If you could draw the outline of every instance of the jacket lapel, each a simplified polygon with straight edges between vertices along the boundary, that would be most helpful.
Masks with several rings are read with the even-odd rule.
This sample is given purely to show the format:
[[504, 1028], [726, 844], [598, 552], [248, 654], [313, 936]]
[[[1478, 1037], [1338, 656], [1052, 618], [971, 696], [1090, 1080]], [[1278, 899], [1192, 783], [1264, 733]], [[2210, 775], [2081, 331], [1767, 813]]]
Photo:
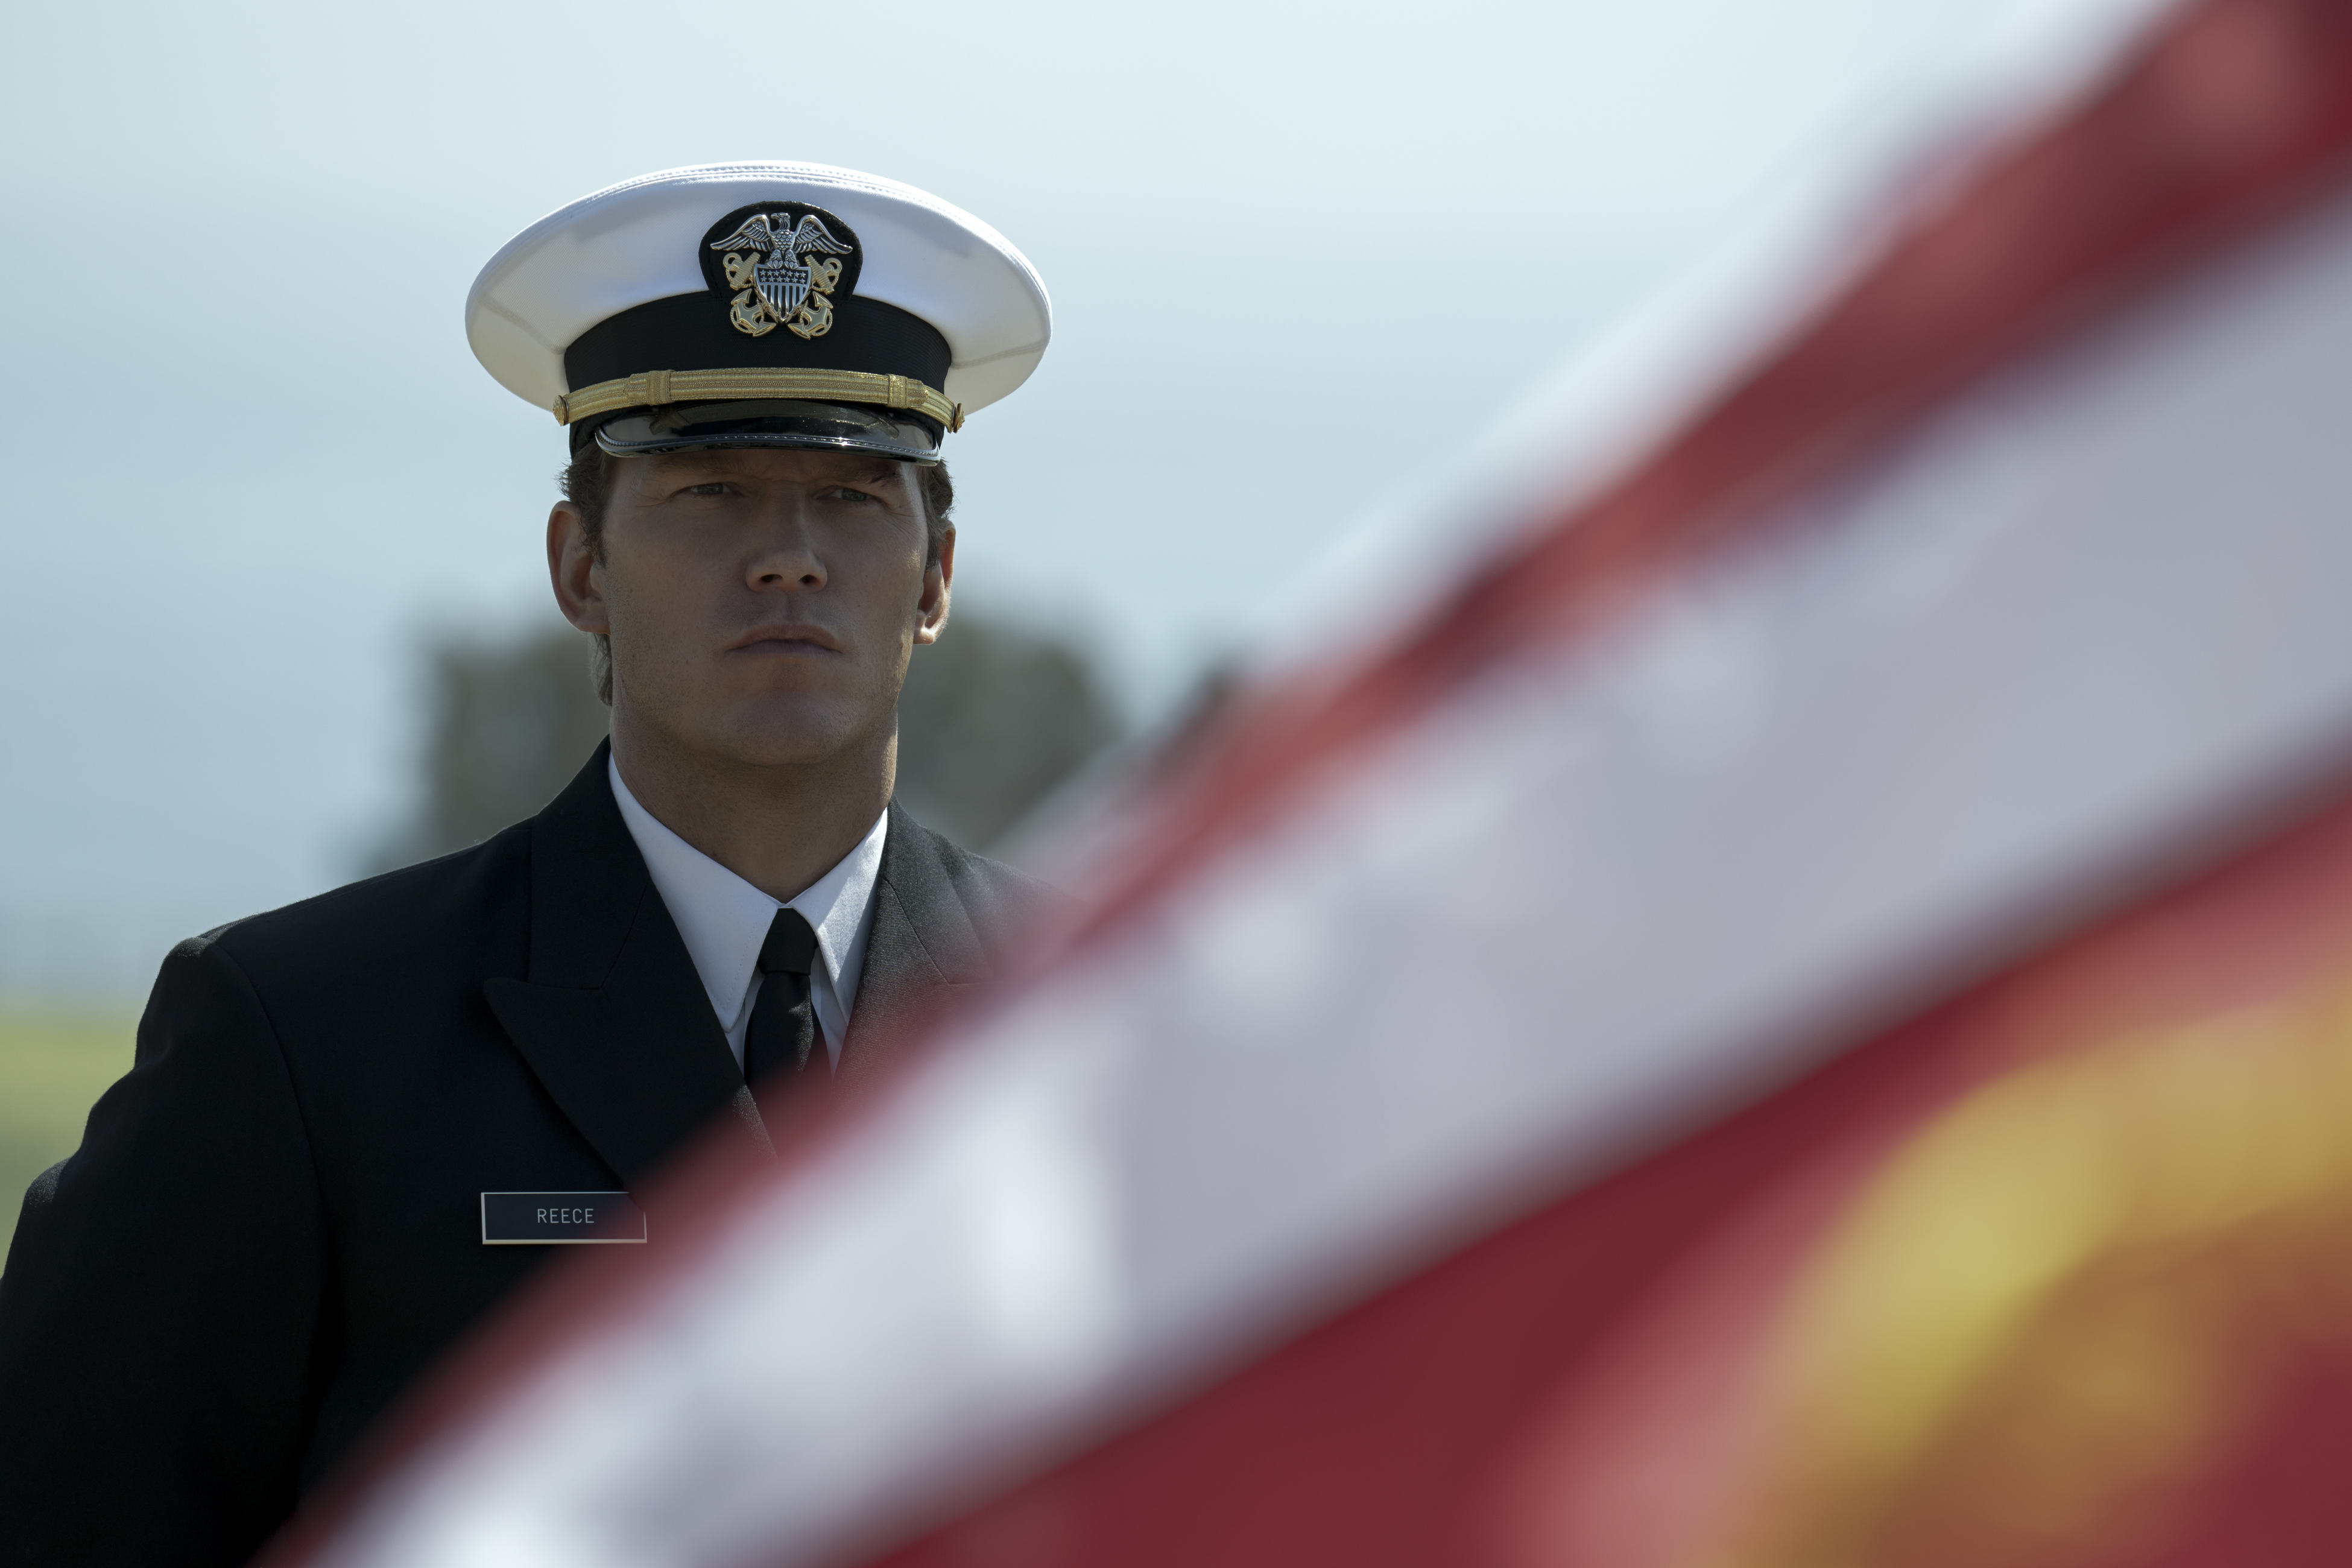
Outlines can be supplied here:
[[851, 1090], [887, 1063], [931, 1013], [961, 991], [984, 983], [990, 970], [983, 942], [950, 875], [945, 841], [913, 820], [893, 800], [877, 881], [865, 963], [842, 1055], [839, 1088]]
[[723, 1109], [735, 1108], [738, 1125], [764, 1142], [755, 1115], [742, 1116], [742, 1079], [682, 940], [653, 885], [613, 798], [606, 774], [607, 743], [531, 826], [531, 952], [527, 978], [492, 978], [483, 988], [488, 1004], [559, 1109], [627, 1187], [634, 1187]]

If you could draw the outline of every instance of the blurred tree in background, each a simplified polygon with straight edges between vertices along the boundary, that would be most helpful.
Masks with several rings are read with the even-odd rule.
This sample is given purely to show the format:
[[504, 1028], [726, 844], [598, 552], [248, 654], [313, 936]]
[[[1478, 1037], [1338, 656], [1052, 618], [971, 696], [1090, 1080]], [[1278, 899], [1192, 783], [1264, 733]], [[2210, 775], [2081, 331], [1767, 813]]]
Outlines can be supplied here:
[[[1121, 733], [1118, 717], [1076, 647], [1053, 635], [960, 611], [940, 643], [916, 651], [901, 702], [900, 798], [916, 817], [973, 849], [985, 849]], [[565, 626], [502, 640], [452, 635], [428, 645], [416, 807], [409, 823], [373, 855], [366, 870], [384, 870], [467, 846], [537, 812], [572, 777], [606, 731], [607, 711], [593, 693], [587, 639]], [[88, 1106], [130, 1064], [132, 1019], [127, 1011], [31, 1011], [0, 1002], [0, 1250], [14, 1228], [17, 1196], [37, 1173], [77, 1147]]]
[[384, 846], [372, 869], [389, 869], [469, 846], [539, 811], [574, 774], [607, 731], [607, 711], [593, 693], [587, 637], [567, 626], [498, 642], [453, 634], [431, 645], [416, 814], [403, 831]]
[[[916, 649], [900, 705], [899, 799], [917, 818], [971, 849], [985, 849], [1076, 771], [1121, 736], [1119, 719], [1076, 647], [1051, 634], [959, 610], [940, 643]], [[388, 869], [468, 846], [537, 812], [569, 782], [606, 731], [607, 712], [592, 689], [587, 638], [565, 626], [500, 641], [455, 635], [430, 645], [417, 807], [410, 822], [372, 858], [371, 870]]]
[[915, 649], [899, 705], [900, 734], [897, 790], [899, 800], [917, 819], [968, 848], [985, 851], [1060, 784], [1121, 736], [1121, 725], [1077, 648], [1064, 641], [1024, 626], [957, 611], [939, 643]]

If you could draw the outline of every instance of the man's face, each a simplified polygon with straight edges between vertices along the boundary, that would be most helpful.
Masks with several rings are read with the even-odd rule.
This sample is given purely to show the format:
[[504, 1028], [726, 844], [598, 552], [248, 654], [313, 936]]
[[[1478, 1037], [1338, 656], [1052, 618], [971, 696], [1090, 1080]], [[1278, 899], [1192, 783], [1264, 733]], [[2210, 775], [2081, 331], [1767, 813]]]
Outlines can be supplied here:
[[561, 505], [551, 519], [549, 548], [559, 599], [576, 626], [611, 637], [616, 721], [640, 726], [686, 752], [748, 764], [810, 763], [835, 757], [888, 734], [912, 646], [933, 641], [946, 618], [954, 546], [950, 531], [935, 563], [926, 564], [926, 531], [912, 466], [852, 455], [761, 449], [621, 459], [610, 488], [601, 563], [589, 552], [577, 510]]

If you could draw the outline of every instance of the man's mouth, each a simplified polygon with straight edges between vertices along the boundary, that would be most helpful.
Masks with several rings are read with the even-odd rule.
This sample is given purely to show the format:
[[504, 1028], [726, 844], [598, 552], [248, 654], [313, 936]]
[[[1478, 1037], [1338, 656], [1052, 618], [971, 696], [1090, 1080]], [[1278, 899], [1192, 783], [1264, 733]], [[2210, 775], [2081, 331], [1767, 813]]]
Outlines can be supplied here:
[[792, 624], [756, 628], [729, 645], [727, 651], [746, 651], [768, 654], [797, 654], [840, 653], [844, 651], [839, 638], [823, 627], [812, 625]]

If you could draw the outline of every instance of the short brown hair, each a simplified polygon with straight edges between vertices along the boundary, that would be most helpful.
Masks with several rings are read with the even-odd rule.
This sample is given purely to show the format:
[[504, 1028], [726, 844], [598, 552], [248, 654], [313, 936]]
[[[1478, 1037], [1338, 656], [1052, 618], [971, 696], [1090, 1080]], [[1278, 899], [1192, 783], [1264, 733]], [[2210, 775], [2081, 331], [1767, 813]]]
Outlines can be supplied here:
[[[612, 480], [621, 459], [590, 439], [557, 478], [563, 498], [582, 511], [583, 531], [598, 561], [604, 558], [603, 534]], [[919, 468], [927, 533], [927, 565], [937, 563], [954, 500], [953, 483], [944, 461]], [[609, 638], [601, 633], [593, 636], [592, 673], [600, 700], [609, 707], [612, 700], [612, 666]]]

